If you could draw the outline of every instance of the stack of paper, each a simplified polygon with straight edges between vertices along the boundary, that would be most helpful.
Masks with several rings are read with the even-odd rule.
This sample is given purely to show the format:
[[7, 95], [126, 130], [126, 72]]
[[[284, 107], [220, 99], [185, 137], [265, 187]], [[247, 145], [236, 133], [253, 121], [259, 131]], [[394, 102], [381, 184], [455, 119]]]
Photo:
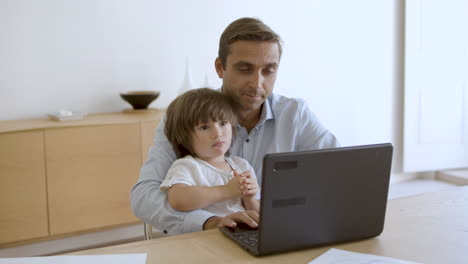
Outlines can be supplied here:
[[146, 253], [144, 254], [128, 254], [106, 255], [94, 255], [72, 256], [74, 255], [66, 256], [37, 257], [25, 258], [0, 258], [0, 264], [84, 264], [82, 263], [91, 264], [100, 264], [104, 263], [121, 264], [146, 264]]
[[409, 261], [405, 261], [392, 258], [373, 255], [353, 252], [342, 250], [332, 248], [308, 264], [422, 264], [418, 263]]

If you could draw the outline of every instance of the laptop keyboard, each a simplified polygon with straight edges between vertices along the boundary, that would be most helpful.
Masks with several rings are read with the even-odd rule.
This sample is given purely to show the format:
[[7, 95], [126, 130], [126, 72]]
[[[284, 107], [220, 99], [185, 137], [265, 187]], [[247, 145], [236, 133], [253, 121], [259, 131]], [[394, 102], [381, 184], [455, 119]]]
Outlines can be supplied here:
[[251, 230], [253, 231], [248, 231], [236, 233], [232, 233], [232, 236], [246, 244], [254, 248], [256, 248], [258, 240], [257, 237], [257, 230]]

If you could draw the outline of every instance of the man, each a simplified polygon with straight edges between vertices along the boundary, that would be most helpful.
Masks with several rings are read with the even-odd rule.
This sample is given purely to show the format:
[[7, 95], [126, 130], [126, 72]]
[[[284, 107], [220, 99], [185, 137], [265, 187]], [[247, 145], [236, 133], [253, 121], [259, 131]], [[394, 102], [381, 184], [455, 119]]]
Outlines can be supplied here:
[[[268, 153], [338, 147], [337, 139], [324, 128], [302, 100], [286, 98], [272, 93], [276, 78], [282, 50], [280, 37], [260, 20], [251, 18], [242, 18], [230, 23], [221, 36], [219, 46], [218, 57], [215, 61], [215, 67], [218, 75], [223, 81], [222, 92], [232, 100], [238, 118], [237, 135], [231, 147], [231, 154], [247, 159], [255, 170], [260, 184], [263, 156]], [[166, 194], [159, 189], [168, 169], [176, 159], [176, 155], [164, 134], [164, 120], [157, 128], [154, 144], [142, 169], [139, 180], [132, 190], [131, 203], [134, 214], [144, 221], [169, 234], [178, 234], [204, 230], [224, 226], [234, 227], [237, 223], [245, 223], [255, 228], [259, 220], [258, 213], [251, 211], [238, 212], [222, 217], [200, 210], [185, 213], [176, 211], [169, 206]]]

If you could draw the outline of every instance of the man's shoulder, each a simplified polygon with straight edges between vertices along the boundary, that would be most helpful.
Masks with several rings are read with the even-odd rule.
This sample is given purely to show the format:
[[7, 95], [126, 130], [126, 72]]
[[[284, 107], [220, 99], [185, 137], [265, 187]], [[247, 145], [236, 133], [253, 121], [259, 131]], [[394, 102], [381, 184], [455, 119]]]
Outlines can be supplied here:
[[280, 114], [298, 113], [296, 112], [300, 110], [301, 110], [305, 107], [308, 107], [304, 99], [288, 97], [274, 93], [270, 96], [269, 101], [270, 105], [275, 115]]

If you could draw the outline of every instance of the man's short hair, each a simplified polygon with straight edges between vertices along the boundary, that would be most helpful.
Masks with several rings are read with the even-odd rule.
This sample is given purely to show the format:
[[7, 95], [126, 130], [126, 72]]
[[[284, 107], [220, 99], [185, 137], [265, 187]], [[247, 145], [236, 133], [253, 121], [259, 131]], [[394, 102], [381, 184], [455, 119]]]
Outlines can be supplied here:
[[280, 58], [282, 53], [282, 41], [279, 35], [276, 33], [269, 27], [260, 20], [256, 18], [241, 18], [233, 22], [225, 29], [220, 38], [219, 44], [218, 57], [220, 58], [223, 68], [226, 69], [226, 61], [227, 57], [230, 53], [230, 49], [229, 45], [236, 41], [242, 40], [263, 41], [267, 41], [276, 42], [278, 46]]
[[[217, 121], [226, 120], [231, 122], [233, 137], [235, 136], [237, 119], [229, 100], [225, 95], [218, 91], [207, 88], [199, 88], [187, 92], [177, 97], [168, 107], [166, 113], [166, 120], [164, 132], [176, 153], [179, 159], [187, 155], [196, 156], [193, 147], [192, 137], [193, 137], [195, 126], [210, 121]], [[228, 150], [227, 155], [230, 155]]]

